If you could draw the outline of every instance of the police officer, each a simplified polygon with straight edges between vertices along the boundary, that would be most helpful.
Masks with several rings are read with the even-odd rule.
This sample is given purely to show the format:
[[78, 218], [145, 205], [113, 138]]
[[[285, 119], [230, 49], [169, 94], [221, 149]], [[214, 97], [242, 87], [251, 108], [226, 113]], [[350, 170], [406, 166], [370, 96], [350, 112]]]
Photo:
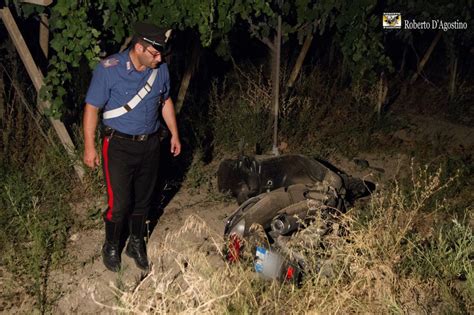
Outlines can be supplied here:
[[157, 182], [160, 140], [158, 134], [160, 123], [159, 116], [160, 112], [171, 134], [170, 145], [172, 156], [180, 155], [181, 148], [173, 102], [169, 96], [170, 82], [167, 64], [162, 60], [168, 34], [152, 24], [140, 22], [134, 26], [134, 35], [129, 49], [105, 59], [96, 67], [87, 93], [83, 119], [85, 144], [84, 163], [91, 168], [98, 166], [100, 162], [95, 146], [95, 134], [99, 119], [98, 114], [102, 110], [103, 120], [102, 147], [103, 169], [107, 187], [108, 207], [104, 214], [106, 236], [102, 251], [104, 265], [111, 271], [117, 272], [121, 266], [120, 238], [123, 225], [129, 223], [130, 235], [125, 253], [133, 259], [139, 268], [147, 270], [149, 265], [144, 238], [145, 221], [151, 205], [153, 191]]

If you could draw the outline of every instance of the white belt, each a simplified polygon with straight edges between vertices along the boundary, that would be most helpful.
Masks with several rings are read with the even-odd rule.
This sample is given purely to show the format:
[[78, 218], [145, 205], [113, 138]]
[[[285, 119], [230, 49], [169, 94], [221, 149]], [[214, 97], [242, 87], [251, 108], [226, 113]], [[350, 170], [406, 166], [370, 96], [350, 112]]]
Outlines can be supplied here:
[[127, 104], [118, 108], [111, 110], [109, 110], [103, 113], [103, 119], [109, 119], [118, 117], [130, 111], [137, 106], [144, 97], [150, 92], [154, 82], [157, 75], [158, 69], [153, 69], [151, 74], [144, 86]]

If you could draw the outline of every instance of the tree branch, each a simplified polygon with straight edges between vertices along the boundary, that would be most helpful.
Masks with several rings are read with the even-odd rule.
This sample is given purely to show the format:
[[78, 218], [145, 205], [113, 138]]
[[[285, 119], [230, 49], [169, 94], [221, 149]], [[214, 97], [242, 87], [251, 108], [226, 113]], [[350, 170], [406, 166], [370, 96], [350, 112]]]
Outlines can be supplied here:
[[248, 20], [250, 27], [251, 34], [261, 41], [264, 44], [270, 49], [273, 51], [275, 51], [275, 46], [272, 42], [268, 37], [261, 37], [257, 31], [258, 27], [249, 20]]

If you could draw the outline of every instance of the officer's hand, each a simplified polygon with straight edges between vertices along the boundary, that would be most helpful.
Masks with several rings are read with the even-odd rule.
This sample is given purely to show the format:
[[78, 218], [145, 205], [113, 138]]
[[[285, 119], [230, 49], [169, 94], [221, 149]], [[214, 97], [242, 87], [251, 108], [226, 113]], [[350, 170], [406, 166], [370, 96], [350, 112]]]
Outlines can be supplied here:
[[100, 160], [96, 151], [95, 148], [91, 149], [87, 149], [87, 147], [84, 152], [84, 162], [88, 167], [93, 168], [100, 165]]
[[181, 144], [179, 138], [180, 137], [172, 136], [170, 142], [171, 152], [173, 155], [175, 157], [179, 155], [181, 151]]

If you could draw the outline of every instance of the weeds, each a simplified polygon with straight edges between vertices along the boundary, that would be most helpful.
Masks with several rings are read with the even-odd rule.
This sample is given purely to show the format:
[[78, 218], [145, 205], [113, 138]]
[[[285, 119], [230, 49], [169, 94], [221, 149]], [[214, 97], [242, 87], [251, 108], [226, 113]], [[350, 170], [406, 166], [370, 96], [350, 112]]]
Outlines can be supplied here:
[[[27, 288], [37, 298], [37, 308], [43, 312], [48, 305], [48, 278], [51, 268], [58, 265], [63, 257], [67, 239], [67, 231], [71, 225], [70, 208], [67, 200], [70, 193], [67, 175], [64, 170], [68, 168], [63, 162], [67, 159], [58, 152], [48, 152], [41, 156], [37, 156], [37, 162], [31, 174], [25, 176], [23, 169], [2, 168], [1, 173], [3, 179], [0, 191], [0, 203], [3, 210], [0, 216], [2, 247], [1, 249], [3, 253], [1, 262], [12, 272], [18, 275]], [[64, 184], [58, 185], [61, 181]]]
[[196, 191], [199, 188], [205, 187], [209, 192], [213, 190], [212, 181], [211, 181], [213, 176], [210, 172], [210, 168], [205, 165], [202, 158], [203, 154], [199, 151], [193, 155], [193, 159], [186, 176], [185, 182], [187, 183], [187, 187], [192, 191]]
[[[284, 142], [289, 145], [283, 152], [299, 152], [327, 158], [336, 152], [352, 158], [360, 150], [373, 151], [381, 141], [374, 135], [381, 132], [393, 130], [399, 123], [395, 116], [387, 115], [380, 119], [373, 111], [373, 94], [365, 95], [360, 87], [340, 88], [333, 79], [317, 69], [310, 73], [304, 74], [304, 78], [298, 81], [293, 90], [282, 90], [279, 118], [279, 142]], [[239, 68], [234, 76], [229, 77], [220, 84], [214, 83], [209, 96], [211, 121], [216, 148], [232, 152], [238, 152], [238, 143], [243, 139], [246, 146], [246, 152], [269, 151], [271, 142], [273, 121], [271, 95], [271, 89], [261, 70], [251, 68], [245, 71]]]
[[180, 230], [168, 235], [162, 245], [150, 253], [156, 262], [149, 275], [132, 290], [119, 292], [120, 306], [105, 306], [118, 311], [148, 314], [167, 313], [263, 313], [267, 314], [328, 313], [427, 313], [450, 312], [468, 313], [474, 310], [472, 298], [474, 273], [472, 268], [473, 234], [468, 222], [471, 218], [461, 221], [442, 222], [433, 225], [434, 214], [450, 206], [439, 196], [454, 180], [441, 181], [442, 171], [429, 172], [427, 168], [416, 169], [413, 165], [413, 175], [408, 188], [397, 182], [390, 189], [378, 191], [367, 208], [357, 208], [341, 217], [339, 224], [347, 230], [346, 236], [338, 236], [336, 232], [323, 238], [324, 248], [317, 242], [308, 245], [308, 239], [318, 240], [319, 236], [309, 227], [293, 237], [291, 246], [304, 248], [308, 264], [307, 273], [300, 286], [264, 281], [258, 277], [251, 266], [243, 264], [230, 265], [224, 262], [223, 238], [211, 230], [201, 218], [190, 216]]
[[[68, 231], [72, 222], [69, 202], [74, 180], [71, 161], [59, 148], [51, 144], [55, 138], [47, 132], [40, 117], [28, 106], [35, 104], [34, 97], [22, 93], [16, 76], [5, 76], [11, 81], [5, 81], [4, 90], [0, 89], [2, 95], [0, 117], [1, 134], [0, 151], [4, 153], [0, 155], [0, 248], [1, 254], [0, 265], [14, 276], [16, 290], [21, 289], [36, 299], [34, 307], [43, 314], [49, 310], [52, 292], [49, 288], [49, 275], [51, 270], [60, 265], [64, 257]], [[8, 284], [0, 290], [8, 296]], [[10, 72], [18, 76], [21, 72], [17, 69]], [[14, 68], [15, 61], [9, 65]]]
[[[271, 115], [270, 108], [270, 97], [271, 93], [266, 88], [255, 88], [259, 86], [254, 80], [250, 79], [246, 80], [238, 76], [240, 90], [231, 92], [226, 79], [220, 88], [215, 84], [212, 85], [210, 100], [210, 113], [213, 126], [213, 132], [216, 145], [230, 152], [237, 152], [239, 141], [243, 140], [252, 151], [256, 146], [264, 147], [269, 146], [271, 142], [271, 129], [272, 125], [269, 120]], [[257, 80], [263, 79], [260, 71], [252, 75]]]

